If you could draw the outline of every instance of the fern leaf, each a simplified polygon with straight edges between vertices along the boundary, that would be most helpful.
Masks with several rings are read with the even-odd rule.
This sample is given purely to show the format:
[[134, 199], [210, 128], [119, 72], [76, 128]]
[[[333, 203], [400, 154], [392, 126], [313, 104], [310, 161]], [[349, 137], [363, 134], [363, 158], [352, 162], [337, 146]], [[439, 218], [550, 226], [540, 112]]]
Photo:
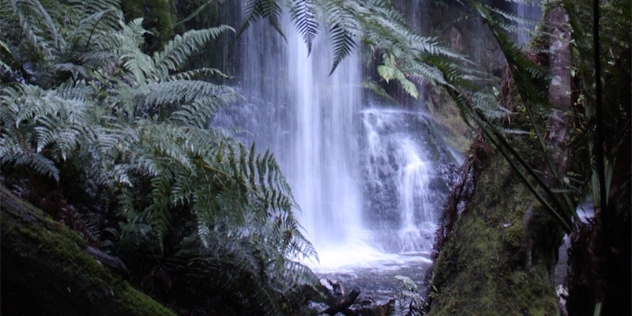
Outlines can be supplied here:
[[2, 56], [12, 56], [10, 49], [4, 41], [0, 40], [0, 57], [4, 57], [2, 58], [0, 58], [0, 67], [4, 67], [5, 69], [10, 71], [11, 69], [11, 67], [2, 59], [7, 58]]
[[281, 29], [279, 24], [279, 20], [282, 14], [282, 10], [277, 0], [248, 0], [245, 11], [246, 13], [245, 21], [237, 34], [237, 38], [253, 23], [263, 18], [267, 19], [269, 23], [285, 41], [286, 38]]
[[182, 36], [178, 35], [166, 44], [163, 51], [155, 53], [153, 57], [157, 79], [164, 79], [169, 75], [169, 71], [175, 71], [182, 66], [191, 54], [201, 50], [208, 41], [215, 38], [226, 31], [234, 31], [234, 29], [226, 25], [222, 25], [217, 27], [201, 30], [192, 30], [185, 33]]
[[356, 35], [355, 33], [359, 28], [354, 19], [345, 9], [336, 5], [334, 2], [326, 7], [327, 17], [326, 22], [330, 25], [329, 32], [331, 42], [333, 51], [333, 63], [329, 74], [332, 74], [343, 59], [350, 55], [357, 44], [355, 40]]
[[[88, 47], [95, 36], [93, 35], [98, 32], [111, 32], [118, 29], [120, 26], [122, 17], [120, 15], [120, 11], [114, 8], [96, 12], [80, 21], [78, 25], [75, 29], [69, 36], [75, 43], [77, 45], [83, 45], [84, 47]], [[84, 40], [84, 44], [80, 43]]]
[[308, 48], [308, 54], [311, 53], [312, 44], [318, 32], [319, 23], [316, 20], [314, 4], [311, 0], [293, 0], [291, 10], [291, 18], [294, 22], [297, 29], [303, 38]]
[[181, 80], [193, 80], [198, 79], [203, 77], [207, 77], [218, 76], [227, 79], [231, 77], [221, 71], [217, 69], [213, 68], [200, 68], [196, 69], [180, 72], [166, 79], [166, 81]]

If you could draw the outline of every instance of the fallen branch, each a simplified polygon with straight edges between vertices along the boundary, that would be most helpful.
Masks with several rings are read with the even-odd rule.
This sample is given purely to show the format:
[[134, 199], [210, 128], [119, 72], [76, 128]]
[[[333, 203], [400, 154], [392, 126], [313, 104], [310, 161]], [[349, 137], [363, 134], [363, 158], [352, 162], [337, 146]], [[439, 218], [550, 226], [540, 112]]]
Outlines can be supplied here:
[[[330, 315], [334, 315], [339, 312], [341, 312], [347, 316], [346, 310], [353, 304], [354, 304], [357, 298], [361, 291], [354, 289], [347, 295], [342, 299], [335, 304], [317, 314], [318, 315], [326, 314]], [[349, 314], [352, 315], [354, 314]]]

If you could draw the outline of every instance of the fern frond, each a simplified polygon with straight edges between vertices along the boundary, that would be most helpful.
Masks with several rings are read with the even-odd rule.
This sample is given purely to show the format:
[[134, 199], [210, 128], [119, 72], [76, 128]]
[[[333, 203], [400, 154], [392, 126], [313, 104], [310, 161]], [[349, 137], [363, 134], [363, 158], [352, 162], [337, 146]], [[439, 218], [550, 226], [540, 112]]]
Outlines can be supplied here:
[[73, 0], [68, 0], [68, 3], [76, 10], [81, 12], [85, 12], [86, 14], [91, 15], [95, 13], [100, 12], [108, 11], [112, 9], [120, 10], [120, 0], [103, 0], [95, 1]]
[[316, 20], [315, 4], [310, 0], [292, 0], [292, 5], [290, 10], [291, 14], [291, 18], [294, 22], [297, 29], [303, 38], [308, 48], [308, 54], [311, 52], [312, 44], [318, 32], [319, 23]]
[[11, 67], [4, 60], [9, 58], [5, 57], [6, 56], [12, 56], [10, 49], [4, 41], [0, 40], [0, 67], [2, 67], [9, 71], [11, 70]]
[[397, 80], [402, 86], [407, 93], [416, 99], [418, 96], [418, 91], [416, 85], [407, 79], [405, 75], [397, 66], [394, 60], [394, 55], [387, 56], [385, 55], [383, 59], [384, 63], [377, 68], [378, 73], [387, 83], [391, 80]]
[[156, 79], [164, 79], [168, 77], [170, 71], [176, 71], [181, 67], [191, 54], [200, 51], [209, 40], [214, 39], [221, 34], [227, 31], [235, 31], [232, 27], [226, 25], [222, 25], [217, 27], [201, 30], [192, 30], [188, 31], [182, 35], [176, 35], [176, 37], [167, 43], [162, 51], [155, 53], [153, 57], [155, 69], [155, 75]]
[[171, 180], [172, 176], [169, 171], [170, 170], [163, 169], [160, 175], [152, 179], [151, 182], [153, 189], [150, 195], [152, 199], [152, 203], [148, 208], [144, 210], [149, 216], [151, 228], [157, 236], [160, 249], [164, 251], [164, 241], [171, 227], [173, 217], [169, 197], [171, 193]]
[[102, 11], [98, 11], [81, 20], [75, 29], [68, 37], [74, 42], [75, 46], [79, 46], [88, 47], [93, 39], [101, 39], [96, 34], [103, 32], [111, 32], [120, 28], [122, 18], [120, 10], [113, 8]]
[[52, 56], [52, 50], [50, 41], [46, 37], [41, 34], [41, 30], [36, 26], [31, 23], [18, 7], [16, 0], [11, 0], [10, 4], [19, 23], [23, 37], [20, 46], [24, 47], [23, 52], [31, 55], [33, 60], [42, 61], [46, 61], [48, 56]]
[[[18, 14], [25, 25], [22, 27], [29, 27], [31, 32], [36, 31], [42, 35], [42, 39], [46, 38], [52, 42], [51, 46], [60, 51], [65, 45], [65, 41], [58, 33], [57, 25], [53, 21], [47, 10], [42, 5], [39, 0], [11, 0], [13, 6], [18, 10]], [[42, 27], [38, 26], [35, 21], [42, 22], [44, 23]], [[44, 36], [46, 31], [49, 32], [48, 36]]]
[[280, 27], [279, 22], [282, 12], [282, 10], [277, 0], [248, 0], [245, 12], [245, 21], [237, 34], [238, 38], [251, 24], [256, 22], [263, 18], [266, 18], [271, 26], [286, 40], [286, 38]]
[[166, 81], [181, 80], [193, 80], [202, 78], [207, 77], [211, 77], [218, 76], [224, 78], [230, 78], [230, 76], [217, 69], [213, 68], [199, 68], [197, 69], [189, 70], [177, 73], [167, 78], [166, 77]]
[[325, 21], [329, 27], [329, 35], [333, 52], [333, 63], [330, 71], [330, 75], [332, 74], [343, 59], [350, 55], [357, 45], [356, 38], [360, 28], [355, 18], [348, 10], [348, 9], [334, 1], [324, 4], [325, 15]]
[[[186, 113], [194, 114], [189, 109], [191, 106], [200, 108], [201, 105], [208, 105], [219, 109], [238, 96], [229, 88], [223, 86], [219, 86], [205, 81], [181, 80], [173, 81], [161, 82], [148, 84], [141, 89], [136, 89], [134, 97], [139, 105], [138, 111], [140, 111], [139, 115], [145, 116], [160, 113], [167, 118], [173, 111], [172, 109], [174, 105], [191, 104], [178, 111], [178, 116], [173, 118], [181, 120], [187, 118]], [[205, 110], [202, 114], [211, 115], [215, 114]]]
[[499, 104], [495, 96], [487, 93], [477, 92], [472, 95], [472, 101], [475, 107], [480, 110], [482, 114], [486, 117], [491, 119], [495, 119], [502, 118], [507, 116], [512, 112]]

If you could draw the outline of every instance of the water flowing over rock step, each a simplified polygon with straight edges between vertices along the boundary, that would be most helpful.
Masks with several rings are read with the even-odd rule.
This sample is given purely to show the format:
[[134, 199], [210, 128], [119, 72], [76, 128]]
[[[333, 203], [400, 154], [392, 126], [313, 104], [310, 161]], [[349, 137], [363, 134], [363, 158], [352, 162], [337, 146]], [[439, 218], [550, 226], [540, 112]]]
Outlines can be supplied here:
[[260, 150], [269, 150], [274, 153], [301, 210], [297, 217], [308, 238], [319, 253], [340, 245], [352, 246], [356, 239], [384, 252], [405, 252], [430, 250], [432, 237], [424, 230], [427, 223], [433, 223], [447, 194], [449, 179], [456, 168], [454, 158], [440, 136], [434, 120], [421, 110], [423, 101], [404, 110], [397, 105], [380, 103], [370, 98], [362, 87], [364, 73], [361, 50], [354, 50], [330, 75], [332, 42], [325, 32], [316, 36], [310, 55], [300, 34], [287, 14], [278, 21], [288, 41], [284, 41], [274, 30], [266, 28], [251, 28], [245, 31], [240, 41], [238, 80], [234, 85], [245, 97], [240, 105], [219, 113], [213, 124], [232, 127], [239, 126], [251, 133], [244, 133], [244, 142], [254, 142]]
[[[418, 286], [422, 285], [425, 273], [431, 263], [428, 253], [415, 253], [413, 254], [404, 254], [392, 255], [391, 260], [386, 260], [366, 263], [362, 266], [348, 267], [342, 267], [325, 272], [316, 270], [316, 274], [321, 278], [321, 283], [329, 293], [335, 293], [342, 288], [359, 290], [360, 294], [351, 308], [355, 314], [348, 315], [397, 315], [398, 306], [394, 302], [395, 295], [402, 290], [402, 286], [394, 277], [398, 275], [406, 276], [412, 279]], [[311, 308], [317, 311], [323, 311], [336, 301], [336, 300], [326, 303], [312, 303]], [[342, 299], [342, 296], [338, 296], [338, 300]]]

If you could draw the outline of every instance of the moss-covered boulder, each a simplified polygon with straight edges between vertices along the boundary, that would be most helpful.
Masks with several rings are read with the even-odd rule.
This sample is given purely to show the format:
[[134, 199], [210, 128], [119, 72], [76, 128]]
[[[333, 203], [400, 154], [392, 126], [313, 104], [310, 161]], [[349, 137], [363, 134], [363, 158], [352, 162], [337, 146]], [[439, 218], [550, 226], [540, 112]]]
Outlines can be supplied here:
[[146, 295], [130, 286], [127, 282], [104, 267], [86, 251], [86, 245], [81, 237], [60, 223], [50, 219], [39, 210], [10, 193], [5, 187], [0, 185], [2, 293], [2, 315], [167, 315], [176, 315]]

